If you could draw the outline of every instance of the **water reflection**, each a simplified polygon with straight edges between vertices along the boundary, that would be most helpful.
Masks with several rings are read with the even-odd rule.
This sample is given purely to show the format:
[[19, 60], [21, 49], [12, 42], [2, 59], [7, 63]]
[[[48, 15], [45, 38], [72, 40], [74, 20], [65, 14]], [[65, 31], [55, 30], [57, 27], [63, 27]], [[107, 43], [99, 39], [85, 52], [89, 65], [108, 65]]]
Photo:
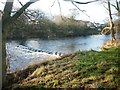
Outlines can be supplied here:
[[52, 40], [48, 40], [34, 39], [30, 39], [23, 42], [22, 43], [23, 45], [34, 48], [35, 49], [41, 49], [45, 51], [56, 52], [69, 53], [74, 52], [79, 50], [83, 51], [84, 50], [89, 50], [91, 49], [99, 51], [101, 49], [99, 49], [106, 41], [110, 39], [110, 35], [91, 35], [89, 36], [84, 37], [68, 38], [62, 39]]

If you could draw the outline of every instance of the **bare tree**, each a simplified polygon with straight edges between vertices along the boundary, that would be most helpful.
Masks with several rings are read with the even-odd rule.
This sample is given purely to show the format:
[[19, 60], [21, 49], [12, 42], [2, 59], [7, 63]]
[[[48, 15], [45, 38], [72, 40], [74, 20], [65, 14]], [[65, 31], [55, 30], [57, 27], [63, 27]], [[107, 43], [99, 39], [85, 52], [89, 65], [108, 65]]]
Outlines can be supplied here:
[[[6, 47], [5, 49], [6, 43], [5, 45], [6, 41], [5, 43], [6, 39], [6, 34], [5, 36], [8, 27], [26, 10], [27, 6], [28, 7], [33, 3], [34, 3], [39, 0], [31, 0], [29, 1], [24, 5], [21, 4], [22, 6], [15, 14], [11, 16], [11, 13], [13, 5], [14, 0], [7, 0], [5, 5], [2, 17], [2, 53], [3, 51], [2, 56], [2, 72], [3, 80], [2, 78], [3, 85], [3, 87], [6, 82], [6, 67], [7, 69], [6, 62]], [[70, 1], [72, 3], [77, 7], [74, 3], [79, 4], [87, 4], [99, 1], [101, 0], [94, 0], [85, 2], [81, 2], [73, 0], [63, 0], [66, 1]], [[111, 25], [110, 23], [111, 28], [111, 32], [114, 33], [113, 29], [114, 29], [114, 25], [112, 21], [112, 17], [110, 17], [111, 23], [110, 21]], [[109, 0], [108, 0], [108, 5], [110, 9], [110, 4]], [[60, 7], [60, 3], [59, 0], [57, 0], [59, 5], [59, 7]], [[110, 16], [111, 14], [111, 9], [109, 14]], [[61, 8], [60, 8], [60, 12], [61, 12]], [[113, 35], [112, 37], [114, 37], [114, 34]], [[114, 39], [116, 38], [112, 38]]]
[[116, 9], [119, 14], [120, 12], [120, 7], [119, 3], [120, 5], [120, 0], [119, 2], [116, 0], [115, 1], [116, 4], [111, 4], [111, 6], [112, 6]]
[[108, 10], [109, 14], [109, 31], [106, 32], [109, 32], [110, 31], [112, 39], [112, 43], [115, 39], [116, 41], [115, 34], [114, 25], [111, 11], [111, 6], [113, 6], [117, 11], [119, 16], [120, 12], [120, 9], [119, 4], [120, 0], [119, 2], [116, 0], [115, 1], [116, 4], [115, 5], [110, 2], [110, 0], [96, 0], [84, 2], [81, 2], [73, 0], [65, 0], [63, 1], [68, 1], [73, 2], [71, 3], [75, 6], [81, 11], [74, 3], [81, 4], [87, 4], [99, 1], [103, 1], [102, 2], [107, 4], [108, 6], [108, 8], [105, 8]]
[[110, 4], [110, 0], [107, 1], [108, 5], [109, 17], [110, 30], [112, 38], [112, 43], [115, 39], [116, 41], [115, 35], [114, 24], [112, 18], [111, 9]]
[[111, 41], [114, 42], [112, 41], [116, 40], [115, 33], [114, 25], [115, 26], [113, 22], [112, 14], [111, 7], [112, 5], [118, 12], [119, 10], [119, 8], [117, 0], [116, 1], [116, 5], [112, 4], [111, 4], [110, 0], [106, 0], [108, 1], [103, 1], [104, 3], [108, 5], [108, 7], [103, 6], [108, 10], [109, 16], [109, 26], [107, 30], [106, 29], [107, 27], [104, 28], [101, 33], [105, 31], [106, 32], [110, 32], [111, 34]]
[[11, 13], [13, 5], [14, 0], [7, 0], [5, 5], [2, 17], [2, 87], [3, 85], [3, 88], [7, 81], [6, 78], [7, 65], [6, 64], [6, 32], [8, 27], [25, 11], [26, 7], [27, 8], [33, 3], [34, 3], [39, 0], [31, 0], [24, 5], [12, 16], [11, 17]]

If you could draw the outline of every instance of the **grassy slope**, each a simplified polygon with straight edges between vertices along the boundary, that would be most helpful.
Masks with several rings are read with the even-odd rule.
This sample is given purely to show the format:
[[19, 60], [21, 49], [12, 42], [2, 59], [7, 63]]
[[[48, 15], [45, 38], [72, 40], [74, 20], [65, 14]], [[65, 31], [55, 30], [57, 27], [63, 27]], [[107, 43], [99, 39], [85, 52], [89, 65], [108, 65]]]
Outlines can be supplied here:
[[[19, 71], [16, 72], [8, 75], [8, 84], [6, 84], [7, 89], [10, 88], [18, 89], [19, 88], [27, 88], [31, 89], [36, 88], [79, 88], [83, 87], [88, 88], [119, 88], [120, 90], [120, 84], [119, 86], [120, 80], [120, 47], [115, 48], [115, 43], [111, 44], [110, 42], [106, 42], [108, 43], [103, 47], [102, 48], [106, 50], [99, 52], [98, 52], [91, 50], [92, 51], [76, 52], [76, 53], [63, 56], [60, 58], [55, 60], [47, 61], [47, 60], [38, 64], [34, 65], [32, 65], [23, 70]], [[118, 40], [118, 45], [120, 44], [120, 40]], [[110, 48], [112, 49], [107, 49]]]
[[39, 64], [30, 66], [27, 68], [21, 71], [16, 72], [12, 74], [10, 74], [11, 78], [8, 78], [9, 84], [12, 83], [12, 88], [17, 88], [15, 89], [22, 88], [45, 88], [79, 88], [83, 87], [88, 88], [119, 88], [120, 86], [118, 85], [120, 82], [120, 65], [119, 67], [120, 61], [119, 63], [120, 57], [120, 47], [116, 48], [112, 48], [112, 49], [99, 52], [93, 51], [78, 52], [76, 53], [64, 56], [62, 58], [50, 61], [43, 62]]

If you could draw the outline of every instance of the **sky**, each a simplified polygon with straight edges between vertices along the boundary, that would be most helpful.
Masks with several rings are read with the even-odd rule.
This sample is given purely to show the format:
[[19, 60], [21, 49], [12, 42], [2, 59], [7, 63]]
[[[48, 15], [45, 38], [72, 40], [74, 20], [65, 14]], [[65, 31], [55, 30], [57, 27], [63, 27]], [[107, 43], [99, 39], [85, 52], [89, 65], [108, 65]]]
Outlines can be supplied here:
[[[71, 2], [64, 1], [62, 0], [58, 0], [60, 1], [61, 9], [62, 14], [61, 12], [60, 14], [60, 10], [59, 5], [57, 1], [57, 0], [55, 1], [54, 6], [52, 6], [54, 1], [55, 0], [42, 0], [38, 1], [29, 6], [28, 10], [29, 9], [38, 9], [44, 12], [49, 16], [53, 16], [61, 14], [64, 16], [70, 16], [70, 12], [69, 10], [73, 8], [77, 8], [75, 6], [71, 4]], [[80, 4], [76, 4], [81, 10], [85, 10], [86, 12], [84, 13], [88, 14], [86, 15], [78, 10], [79, 12], [79, 17], [78, 15], [76, 19], [80, 20], [84, 20], [89, 21], [102, 23], [106, 21], [105, 20], [110, 16], [108, 16], [108, 12], [103, 6], [101, 3], [93, 2], [95, 3], [92, 3], [84, 5]], [[14, 5], [14, 7], [18, 8], [19, 6], [20, 8], [20, 5], [17, 0], [15, 0]], [[0, 3], [0, 10], [2, 10], [4, 6], [5, 5]], [[24, 4], [28, 1], [30, 0], [19, 0]], [[83, 2], [87, 1], [91, 1], [89, 0], [76, 0], [79, 1]], [[0, 2], [4, 2], [7, 0], [1, 0]], [[86, 16], [89, 15], [91, 17]]]

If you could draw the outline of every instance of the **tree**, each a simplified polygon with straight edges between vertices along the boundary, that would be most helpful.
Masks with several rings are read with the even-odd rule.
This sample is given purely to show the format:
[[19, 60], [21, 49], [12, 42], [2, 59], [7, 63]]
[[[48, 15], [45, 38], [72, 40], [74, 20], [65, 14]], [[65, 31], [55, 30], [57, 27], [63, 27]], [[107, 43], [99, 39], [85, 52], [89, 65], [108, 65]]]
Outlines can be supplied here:
[[[116, 41], [115, 32], [115, 23], [114, 25], [112, 15], [111, 6], [115, 8], [116, 11], [117, 9], [117, 14], [114, 14], [119, 16], [120, 10], [119, 6], [119, 2], [116, 0], [112, 1], [115, 3], [113, 4], [110, 2], [113, 0], [106, 0], [108, 1], [105, 0], [101, 1], [109, 6], [107, 7], [103, 6], [108, 10], [109, 18], [109, 27], [105, 27], [102, 31], [101, 33], [104, 32], [108, 32], [106, 33], [110, 32], [111, 34], [112, 39], [111, 37], [111, 39], [112, 43], [115, 39]], [[106, 28], [107, 28], [107, 29], [106, 30]]]
[[112, 39], [112, 43], [115, 39], [116, 41], [115, 35], [114, 24], [112, 18], [111, 9], [110, 4], [110, 0], [107, 1], [108, 5], [109, 17], [110, 30]]
[[120, 14], [120, 1], [116, 0], [115, 0], [115, 4], [111, 4], [111, 6], [113, 6], [117, 11], [119, 16]]
[[[39, 0], [31, 0], [29, 1], [18, 10], [15, 14], [11, 16], [11, 13], [13, 5], [14, 0], [7, 0], [5, 5], [2, 17], [2, 73], [3, 79], [2, 77], [3, 87], [6, 82], [6, 67], [7, 69], [6, 62], [6, 52], [5, 47], [6, 49], [5, 45], [6, 47], [5, 42], [6, 44], [5, 40], [6, 42], [6, 33], [7, 29], [20, 15], [24, 12], [27, 7], [28, 7], [33, 3]], [[82, 4], [88, 4], [94, 2], [99, 1], [101, 0], [96, 0], [85, 2], [80, 2], [72, 0], [63, 0], [66, 1], [70, 1], [74, 4], [72, 5], [76, 5], [73, 3]], [[60, 4], [59, 5], [60, 7]]]
[[12, 16], [11, 17], [11, 13], [13, 5], [14, 0], [7, 0], [5, 5], [2, 17], [2, 87], [3, 85], [3, 88], [7, 81], [6, 78], [6, 72], [7, 68], [6, 61], [6, 43], [5, 45], [6, 41], [6, 33], [7, 29], [20, 15], [24, 12], [26, 8], [30, 6], [31, 4], [36, 2], [37, 1], [39, 0], [31, 0], [29, 1], [24, 5]]
[[[115, 26], [112, 19], [111, 8], [110, 6], [113, 6], [117, 11], [117, 16], [119, 16], [120, 12], [120, 5], [119, 7], [120, 0], [118, 3], [118, 0], [115, 0], [115, 4], [111, 4], [110, 1], [111, 0], [108, 0], [108, 9], [109, 13], [110, 25], [110, 29], [112, 38], [112, 42], [117, 39], [115, 37], [115, 33], [114, 26]], [[117, 33], [117, 32], [116, 31], [116, 33]]]

